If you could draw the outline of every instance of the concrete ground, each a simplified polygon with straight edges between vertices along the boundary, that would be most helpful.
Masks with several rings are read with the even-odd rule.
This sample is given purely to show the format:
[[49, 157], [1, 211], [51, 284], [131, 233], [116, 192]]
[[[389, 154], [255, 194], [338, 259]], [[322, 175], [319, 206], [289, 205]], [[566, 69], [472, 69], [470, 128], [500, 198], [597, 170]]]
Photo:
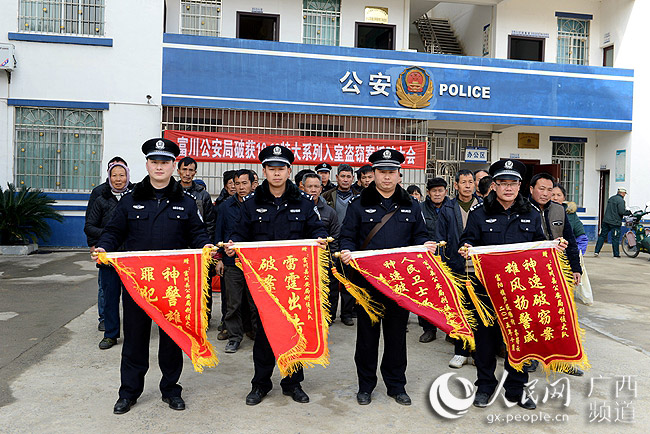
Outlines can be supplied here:
[[[417, 342], [421, 331], [412, 315], [407, 336], [409, 357], [407, 390], [414, 402], [410, 407], [400, 406], [387, 396], [381, 378], [369, 406], [359, 406], [355, 399], [357, 388], [354, 355], [355, 328], [336, 322], [330, 329], [331, 364], [307, 370], [303, 386], [312, 402], [299, 405], [280, 393], [277, 369], [274, 378], [275, 388], [260, 405], [251, 408], [244, 403], [253, 373], [252, 342], [246, 338], [237, 354], [224, 354], [224, 341], [216, 341], [216, 326], [207, 333], [218, 352], [220, 365], [201, 374], [195, 373], [187, 357], [181, 379], [188, 410], [176, 413], [161, 401], [157, 385], [161, 377], [156, 361], [157, 333], [153, 333], [149, 371], [144, 393], [128, 414], [118, 416], [111, 413], [119, 384], [120, 345], [103, 352], [96, 347], [102, 336], [96, 327], [96, 272], [86, 252], [62, 252], [18, 258], [0, 258], [0, 432], [361, 432], [518, 432], [522, 430], [547, 433], [640, 432], [650, 424], [650, 375], [646, 368], [650, 360], [650, 303], [647, 292], [650, 269], [646, 256], [616, 259], [604, 250], [599, 258], [585, 258], [596, 300], [593, 306], [578, 305], [580, 321], [586, 332], [584, 343], [592, 368], [584, 377], [549, 376], [548, 380], [542, 372], [531, 374], [540, 402], [549, 383], [567, 377], [571, 403], [552, 398], [533, 411], [505, 407], [501, 398], [487, 409], [470, 408], [466, 415], [451, 421], [437, 416], [429, 402], [429, 390], [435, 378], [450, 371], [473, 382], [476, 375], [473, 365], [454, 370], [447, 367], [454, 350], [439, 332], [437, 341], [427, 344]], [[636, 398], [629, 389], [630, 383], [636, 386]], [[455, 396], [461, 397], [460, 389], [452, 387]], [[622, 383], [624, 376], [632, 376], [629, 383]], [[531, 422], [532, 417], [549, 420]], [[499, 374], [503, 359], [498, 359]], [[215, 310], [219, 309], [217, 296]]]

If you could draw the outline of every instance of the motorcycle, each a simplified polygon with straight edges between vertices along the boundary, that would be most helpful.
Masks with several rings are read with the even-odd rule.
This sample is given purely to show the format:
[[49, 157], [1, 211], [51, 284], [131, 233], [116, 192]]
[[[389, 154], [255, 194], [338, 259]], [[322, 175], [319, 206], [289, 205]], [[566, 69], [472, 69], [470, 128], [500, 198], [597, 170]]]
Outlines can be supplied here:
[[621, 239], [621, 247], [626, 256], [634, 258], [641, 252], [646, 253], [650, 253], [650, 228], [644, 226], [640, 222], [645, 215], [650, 214], [650, 202], [648, 202], [643, 210], [639, 209], [633, 211], [631, 215], [623, 217], [625, 226], [631, 229], [625, 233]]

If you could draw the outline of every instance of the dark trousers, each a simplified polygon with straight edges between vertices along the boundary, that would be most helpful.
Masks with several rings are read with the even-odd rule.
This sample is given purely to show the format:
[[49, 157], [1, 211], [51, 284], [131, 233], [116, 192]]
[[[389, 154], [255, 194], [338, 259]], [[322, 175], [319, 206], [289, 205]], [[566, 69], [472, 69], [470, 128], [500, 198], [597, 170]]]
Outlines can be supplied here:
[[[224, 320], [225, 327], [228, 332], [228, 339], [239, 342], [243, 339], [244, 331], [242, 309], [244, 307], [249, 308], [251, 313], [251, 320], [253, 324], [253, 330], [255, 330], [255, 326], [257, 322], [257, 310], [247, 286], [244, 274], [236, 265], [225, 265], [224, 270], [224, 279], [228, 288], [226, 295], [227, 305], [226, 314]], [[244, 298], [248, 299], [248, 303], [243, 304]]]
[[98, 311], [98, 320], [99, 322], [104, 321], [104, 308], [105, 304], [104, 297], [104, 289], [102, 285], [101, 268], [99, 268], [100, 272], [98, 274], [98, 305], [97, 303]]
[[[135, 400], [140, 396], [144, 388], [144, 380], [149, 364], [149, 349], [151, 326], [151, 318], [136, 304], [127, 291], [123, 292], [123, 326], [124, 338], [121, 362], [121, 386], [119, 390], [119, 397]], [[181, 396], [182, 387], [178, 383], [182, 370], [183, 363], [181, 350], [163, 330], [159, 328], [159, 338], [158, 361], [162, 376], [160, 383], [160, 390], [163, 397], [170, 397]]]
[[[474, 358], [477, 371], [477, 379], [475, 383], [477, 387], [477, 393], [486, 393], [492, 396], [499, 382], [495, 376], [496, 362], [496, 358], [502, 343], [502, 335], [500, 327], [496, 319], [493, 325], [486, 327], [479, 318], [474, 334], [476, 347]], [[504, 384], [506, 398], [511, 401], [518, 401], [522, 396], [524, 385], [528, 380], [528, 374], [525, 368], [523, 373], [516, 371], [508, 362], [507, 356], [504, 361], [504, 367], [508, 374]], [[481, 300], [493, 310], [494, 309], [487, 295], [485, 288], [477, 284], [475, 288]]]
[[221, 315], [220, 322], [223, 323], [226, 315], [227, 305], [226, 290], [227, 292], [226, 286], [226, 282], [224, 278], [225, 277], [219, 277], [220, 281], [220, 287], [221, 293], [220, 291], [221, 307]]
[[[253, 387], [257, 387], [266, 392], [270, 391], [273, 387], [271, 378], [276, 362], [275, 357], [261, 322], [258, 326], [253, 348], [254, 376], [251, 382]], [[282, 378], [280, 384], [283, 391], [291, 391], [301, 383], [304, 379], [303, 369], [301, 368], [296, 372], [289, 376]]]
[[103, 296], [104, 308], [103, 308], [105, 327], [104, 338], [118, 339], [120, 335], [120, 318], [119, 311], [120, 297], [123, 286], [118, 274], [112, 267], [107, 268], [101, 267], [99, 270], [99, 279], [100, 285], [103, 289]]
[[464, 344], [462, 340], [458, 339], [453, 339], [454, 341], [454, 355], [459, 355], [467, 357], [471, 356], [470, 355], [470, 351], [468, 347], [464, 347]]
[[603, 222], [602, 225], [600, 234], [599, 234], [595, 248], [595, 253], [599, 253], [603, 245], [606, 241], [609, 233], [611, 232], [612, 236], [611, 240], [612, 244], [613, 256], [616, 257], [620, 256], [619, 247], [620, 243], [621, 229], [620, 223], [619, 225], [613, 225]]
[[432, 324], [424, 318], [420, 316], [418, 316], [418, 322], [419, 326], [421, 326], [424, 332], [431, 331], [437, 332], [437, 328]]
[[340, 318], [352, 318], [353, 316], [355, 301], [354, 297], [350, 295], [346, 289], [337, 281], [329, 270], [329, 276], [330, 282], [329, 289], [329, 293], [330, 311], [329, 309], [330, 318], [332, 322], [336, 319], [336, 314], [339, 303], [339, 295], [341, 300], [341, 311]]
[[209, 287], [208, 293], [206, 297], [207, 317], [208, 323], [210, 322], [212, 315], [212, 303], [213, 299], [212, 292], [212, 280], [215, 276], [209, 275], [207, 279], [208, 281], [208, 289]]
[[355, 361], [359, 384], [359, 392], [372, 392], [377, 383], [377, 370], [380, 332], [383, 326], [384, 346], [380, 370], [389, 395], [394, 395], [405, 391], [406, 378], [405, 373], [407, 365], [406, 330], [409, 312], [399, 306], [394, 302], [382, 296], [376, 296], [377, 292], [373, 291], [372, 297], [385, 305], [385, 313], [378, 323], [373, 325], [370, 318], [361, 306], [357, 306], [357, 334], [355, 354]]

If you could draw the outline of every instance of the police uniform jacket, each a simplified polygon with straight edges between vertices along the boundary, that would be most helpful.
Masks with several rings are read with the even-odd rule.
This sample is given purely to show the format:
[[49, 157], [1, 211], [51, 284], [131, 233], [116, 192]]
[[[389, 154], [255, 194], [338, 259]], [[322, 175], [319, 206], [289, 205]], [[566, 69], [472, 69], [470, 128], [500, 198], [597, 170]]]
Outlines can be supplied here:
[[495, 245], [546, 240], [543, 230], [539, 212], [520, 194], [516, 198], [512, 206], [506, 210], [497, 200], [496, 192], [492, 191], [485, 198], [484, 202], [473, 207], [470, 211], [466, 227], [459, 241], [460, 247], [466, 243], [474, 246]]
[[[238, 195], [236, 194], [227, 199], [218, 207], [216, 225], [214, 236], [215, 245], [219, 242], [228, 242], [232, 236], [237, 223], [239, 221], [242, 207], [242, 203], [238, 199]], [[235, 258], [226, 256], [224, 250], [222, 247], [220, 251], [222, 254], [222, 260], [225, 265], [235, 265]]]
[[329, 246], [332, 252], [338, 251], [339, 240], [341, 227], [336, 211], [330, 206], [329, 206], [326, 201], [320, 196], [316, 205], [321, 220], [325, 226], [328, 236], [334, 238], [334, 241]]
[[278, 200], [270, 193], [268, 181], [264, 180], [251, 195], [247, 196], [242, 206], [242, 213], [231, 238], [234, 241], [257, 241], [290, 240], [310, 238], [327, 237], [327, 232], [316, 211], [316, 207], [311, 197], [300, 191], [294, 183], [288, 180], [284, 194]]
[[341, 250], [359, 251], [366, 238], [375, 225], [380, 222], [384, 215], [399, 207], [397, 211], [375, 235], [364, 250], [404, 247], [422, 244], [430, 239], [428, 235], [419, 202], [411, 197], [399, 184], [390, 199], [392, 203], [388, 208], [384, 206], [383, 196], [379, 193], [373, 181], [360, 195], [352, 199], [348, 206], [346, 216], [342, 225], [340, 246]]
[[565, 251], [571, 268], [572, 272], [582, 274], [578, 247], [572, 226], [569, 222], [567, 214], [563, 206], [550, 200], [543, 210], [531, 197], [529, 200], [535, 209], [539, 212], [542, 219], [543, 231], [546, 235], [547, 239], [552, 240], [561, 237], [567, 241], [568, 245]]
[[216, 218], [215, 211], [210, 194], [203, 186], [198, 184], [194, 180], [189, 188], [184, 188], [184, 190], [196, 198], [197, 207], [206, 226], [207, 231], [210, 235], [214, 233]]
[[193, 248], [200, 248], [210, 243], [204, 224], [199, 214], [194, 197], [184, 192], [180, 184], [171, 178], [168, 186], [164, 188], [162, 197], [158, 199], [147, 175], [141, 182], [135, 184], [134, 189], [120, 200], [116, 207], [112, 218], [105, 228], [97, 244], [107, 251], [115, 251], [119, 248], [122, 251], [155, 250]]
[[[458, 252], [461, 245], [460, 238], [464, 231], [461, 210], [456, 196], [456, 198], [445, 201], [441, 207], [440, 214], [436, 230], [436, 235], [435, 239], [439, 241], [446, 241], [447, 245], [442, 250], [442, 260], [456, 273], [465, 273], [465, 260]], [[480, 205], [482, 198], [477, 198]]]

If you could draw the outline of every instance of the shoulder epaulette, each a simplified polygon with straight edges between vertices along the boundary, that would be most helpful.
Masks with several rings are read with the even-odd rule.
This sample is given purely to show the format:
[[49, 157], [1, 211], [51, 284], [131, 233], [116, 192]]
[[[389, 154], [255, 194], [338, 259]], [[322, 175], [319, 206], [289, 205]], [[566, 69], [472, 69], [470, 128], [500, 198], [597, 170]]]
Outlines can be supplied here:
[[255, 193], [254, 191], [249, 194], [250, 195], [245, 196], [242, 200], [244, 202], [253, 197], [254, 197]]
[[354, 196], [350, 199], [349, 203], [353, 203], [352, 202], [357, 200], [362, 196], [360, 195], [356, 195]]
[[471, 207], [469, 211], [474, 211], [472, 210], [478, 209], [478, 208], [483, 206], [483, 202], [481, 202]]
[[196, 196], [195, 196], [191, 193], [185, 190], [184, 189], [184, 193], [189, 196], [196, 201], [197, 200]]
[[303, 197], [309, 200], [313, 200], [312, 196], [308, 194], [301, 190], [300, 189], [300, 193], [302, 196]]

